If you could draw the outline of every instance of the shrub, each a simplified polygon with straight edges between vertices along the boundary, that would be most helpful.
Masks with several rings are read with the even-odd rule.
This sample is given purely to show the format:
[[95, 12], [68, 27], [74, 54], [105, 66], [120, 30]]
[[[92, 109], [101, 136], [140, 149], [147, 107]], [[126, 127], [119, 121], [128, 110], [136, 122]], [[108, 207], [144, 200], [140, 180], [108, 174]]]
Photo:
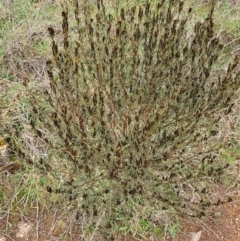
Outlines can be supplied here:
[[99, 224], [103, 233], [110, 234], [115, 225], [120, 227], [131, 221], [134, 213], [146, 211], [146, 217], [139, 217], [147, 223], [153, 223], [155, 211], [173, 211], [179, 214], [186, 214], [198, 217], [204, 215], [206, 207], [227, 201], [225, 197], [216, 200], [211, 193], [211, 189], [214, 184], [223, 183], [224, 173], [228, 166], [219, 156], [217, 152], [223, 143], [217, 142], [218, 125], [220, 118], [231, 111], [239, 83], [238, 57], [236, 56], [226, 70], [217, 70], [216, 66], [224, 48], [214, 32], [213, 15], [214, 3], [204, 21], [195, 23], [192, 38], [187, 27], [191, 18], [191, 9], [183, 9], [183, 2], [174, 0], [151, 3], [147, 2], [139, 6], [121, 8], [117, 6], [109, 7], [100, 0], [90, 4], [81, 4], [76, 0], [74, 7], [75, 21], [70, 29], [67, 9], [62, 12], [62, 43], [58, 43], [54, 27], [48, 27], [52, 42], [53, 58], [47, 62], [49, 81], [49, 88], [35, 89], [28, 83], [24, 83], [29, 92], [31, 114], [30, 123], [37, 136], [44, 140], [49, 147], [49, 157], [33, 163], [37, 167], [48, 172], [59, 181], [58, 186], [48, 186], [49, 192], [56, 192], [69, 198], [69, 202], [78, 210], [77, 217], [86, 213], [86, 220], [96, 220], [104, 215], [103, 221]]

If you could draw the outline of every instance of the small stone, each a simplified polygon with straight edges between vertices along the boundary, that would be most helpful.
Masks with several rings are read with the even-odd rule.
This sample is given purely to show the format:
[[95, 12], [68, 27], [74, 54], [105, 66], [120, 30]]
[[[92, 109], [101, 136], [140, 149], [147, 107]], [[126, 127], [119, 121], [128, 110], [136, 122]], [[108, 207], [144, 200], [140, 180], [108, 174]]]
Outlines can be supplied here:
[[27, 238], [28, 235], [32, 228], [32, 224], [23, 222], [19, 222], [18, 225], [19, 230], [17, 234], [16, 233], [16, 238]]
[[199, 241], [202, 233], [202, 231], [200, 231], [196, 233], [191, 232], [193, 233], [190, 233], [190, 235], [191, 241]]

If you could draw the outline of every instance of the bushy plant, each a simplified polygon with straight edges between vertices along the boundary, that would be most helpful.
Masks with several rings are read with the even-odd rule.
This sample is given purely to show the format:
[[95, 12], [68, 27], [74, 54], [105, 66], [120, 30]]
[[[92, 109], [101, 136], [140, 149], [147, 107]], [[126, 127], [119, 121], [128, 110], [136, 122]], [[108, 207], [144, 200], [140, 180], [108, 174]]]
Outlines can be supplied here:
[[223, 182], [223, 174], [228, 166], [219, 156], [217, 152], [222, 143], [217, 141], [218, 125], [220, 118], [230, 112], [236, 97], [236, 90], [240, 84], [238, 65], [240, 59], [236, 56], [226, 70], [219, 70], [215, 68], [221, 55], [223, 46], [214, 32], [213, 15], [214, 3], [207, 17], [201, 22], [197, 22], [191, 36], [187, 27], [190, 20], [191, 9], [186, 10], [181, 1], [173, 0], [151, 3], [147, 2], [140, 6], [136, 6], [121, 8], [116, 5], [109, 7], [101, 0], [95, 1], [89, 4], [74, 0], [75, 23], [69, 28], [68, 9], [62, 12], [63, 21], [62, 28], [63, 42], [58, 44], [54, 27], [48, 27], [52, 42], [53, 58], [47, 62], [48, 68], [49, 86], [41, 89], [33, 89], [28, 82], [24, 84], [29, 91], [31, 106], [30, 124], [40, 138], [45, 141], [49, 148], [49, 156], [33, 164], [52, 175], [60, 184], [48, 187], [49, 192], [56, 192], [66, 196], [78, 211], [76, 217], [86, 214], [86, 220], [95, 220], [103, 215], [103, 220], [99, 225], [102, 231], [108, 233], [116, 225], [121, 226], [125, 222], [129, 222], [136, 212], [147, 209], [148, 216], [140, 219], [153, 222], [152, 211], [174, 210], [180, 215], [202, 216], [209, 205], [216, 205], [226, 201], [225, 197], [216, 200], [211, 195], [212, 184]]

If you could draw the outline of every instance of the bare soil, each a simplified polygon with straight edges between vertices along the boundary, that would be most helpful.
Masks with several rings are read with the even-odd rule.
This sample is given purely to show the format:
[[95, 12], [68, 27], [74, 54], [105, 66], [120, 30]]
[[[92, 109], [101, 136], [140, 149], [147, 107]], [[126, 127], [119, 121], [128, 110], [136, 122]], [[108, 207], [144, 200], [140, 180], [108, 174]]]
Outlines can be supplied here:
[[194, 223], [190, 223], [188, 219], [183, 225], [183, 229], [176, 238], [171, 240], [178, 241], [186, 241], [191, 240], [189, 237], [191, 232], [197, 232], [201, 230], [202, 234], [200, 240], [201, 241], [240, 241], [240, 193], [235, 195], [233, 202], [223, 204], [219, 206], [213, 211], [212, 215], [210, 215], [201, 221], [199, 220]]

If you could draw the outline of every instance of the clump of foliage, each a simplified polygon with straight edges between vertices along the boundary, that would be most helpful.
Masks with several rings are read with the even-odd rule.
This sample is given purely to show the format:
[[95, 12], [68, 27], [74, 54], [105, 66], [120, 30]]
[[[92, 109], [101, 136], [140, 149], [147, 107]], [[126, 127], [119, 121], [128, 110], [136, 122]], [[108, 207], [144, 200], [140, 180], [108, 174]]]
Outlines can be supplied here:
[[[240, 83], [238, 66], [239, 60], [236, 56], [226, 70], [216, 70], [216, 65], [224, 47], [214, 33], [213, 15], [214, 3], [204, 21], [195, 24], [193, 37], [189, 39], [187, 25], [190, 20], [191, 9], [185, 10], [181, 1], [173, 0], [152, 3], [147, 2], [141, 6], [122, 8], [114, 6], [110, 12], [102, 0], [89, 4], [76, 1], [74, 3], [76, 25], [69, 28], [68, 10], [63, 10], [63, 42], [57, 43], [54, 27], [48, 27], [52, 42], [53, 58], [47, 62], [49, 79], [49, 86], [42, 89], [33, 89], [29, 83], [25, 83], [30, 95], [31, 109], [30, 124], [37, 134], [49, 147], [49, 157], [32, 164], [59, 180], [58, 186], [48, 186], [48, 191], [65, 195], [78, 211], [76, 219], [84, 213], [95, 220], [104, 213], [103, 221], [99, 224], [102, 231], [108, 233], [116, 225], [123, 225], [122, 215], [129, 221], [133, 216], [137, 206], [137, 212], [147, 207], [149, 216], [141, 218], [153, 222], [152, 210], [175, 210], [179, 215], [184, 214], [195, 216], [203, 216], [207, 206], [225, 203], [226, 199], [215, 199], [211, 197], [211, 188], [213, 184], [223, 182], [223, 174], [228, 166], [216, 153], [222, 143], [216, 143], [219, 119], [230, 112], [235, 98], [235, 93]], [[134, 208], [127, 203], [134, 202]]]

